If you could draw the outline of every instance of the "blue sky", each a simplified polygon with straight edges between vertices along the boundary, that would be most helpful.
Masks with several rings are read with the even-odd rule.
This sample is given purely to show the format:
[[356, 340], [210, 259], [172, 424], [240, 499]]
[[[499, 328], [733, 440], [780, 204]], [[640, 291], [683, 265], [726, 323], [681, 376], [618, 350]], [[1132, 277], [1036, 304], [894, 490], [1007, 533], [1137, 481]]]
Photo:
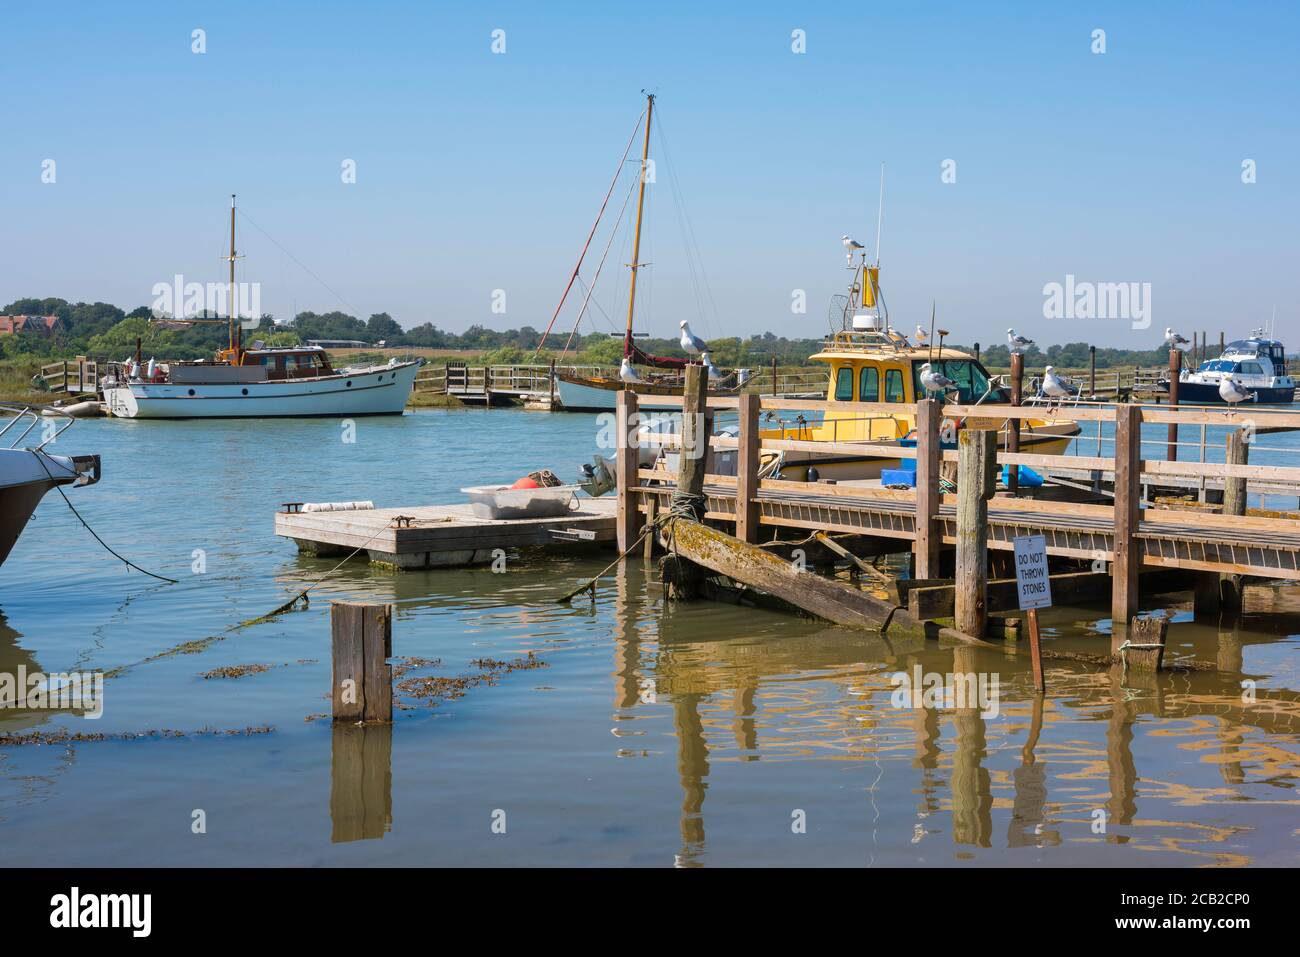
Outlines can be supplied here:
[[[476, 322], [502, 328], [547, 323], [641, 108], [641, 88], [651, 88], [712, 298], [700, 307], [666, 167], [650, 190], [638, 328], [663, 336], [684, 317], [708, 337], [759, 332], [814, 336], [826, 331], [826, 302], [846, 284], [841, 234], [874, 244], [879, 166], [887, 163], [882, 280], [896, 326], [928, 321], [931, 300], [958, 341], [1000, 342], [1010, 325], [1041, 341], [1154, 347], [1164, 327], [1239, 333], [1277, 313], [1279, 333], [1296, 340], [1297, 98], [1300, 13], [1284, 3], [1007, 4], [927, 3], [824, 5], [754, 3], [708, 12], [700, 4], [168, 3], [50, 3], [7, 6], [0, 41], [0, 111], [8, 136], [0, 157], [0, 304], [28, 294], [145, 305], [156, 281], [222, 279], [228, 196], [322, 283], [254, 229], [241, 225], [241, 278], [261, 283], [263, 307], [284, 321], [296, 310], [388, 311], [405, 326], [428, 321], [457, 332]], [[1136, 332], [1129, 321], [1044, 319], [1042, 286], [1070, 275], [1089, 282], [1151, 282], [1153, 328]], [[622, 321], [629, 250], [620, 232], [595, 297], [615, 325]], [[589, 279], [605, 241], [601, 231], [583, 270]], [[807, 314], [791, 313], [794, 289], [807, 291]], [[206, 30], [207, 53], [191, 53], [193, 29]], [[1106, 53], [1091, 53], [1093, 29], [1106, 30]], [[1241, 183], [1244, 159], [1257, 162], [1257, 183]], [[356, 160], [357, 183], [341, 182], [343, 160]], [[506, 290], [506, 314], [491, 312], [493, 290]], [[491, 53], [492, 30], [505, 30], [506, 53]], [[806, 53], [791, 52], [792, 30], [806, 31]], [[56, 160], [56, 183], [41, 182], [43, 160]], [[941, 182], [941, 163], [956, 161], [956, 183]], [[609, 328], [599, 310], [586, 330]], [[576, 298], [557, 325], [571, 325]]]

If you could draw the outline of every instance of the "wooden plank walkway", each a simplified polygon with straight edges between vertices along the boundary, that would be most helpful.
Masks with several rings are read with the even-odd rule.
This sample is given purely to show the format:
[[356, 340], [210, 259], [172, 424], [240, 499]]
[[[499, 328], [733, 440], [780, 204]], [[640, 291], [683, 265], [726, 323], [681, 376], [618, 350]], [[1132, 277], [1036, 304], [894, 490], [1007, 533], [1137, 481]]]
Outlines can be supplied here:
[[490, 563], [495, 551], [540, 546], [610, 543], [615, 539], [615, 503], [613, 499], [581, 499], [580, 510], [556, 517], [512, 520], [476, 518], [469, 504], [458, 504], [343, 511], [277, 511], [275, 518], [275, 535], [295, 540], [301, 553], [323, 557], [341, 557], [360, 548], [373, 562], [403, 569], [417, 569]]

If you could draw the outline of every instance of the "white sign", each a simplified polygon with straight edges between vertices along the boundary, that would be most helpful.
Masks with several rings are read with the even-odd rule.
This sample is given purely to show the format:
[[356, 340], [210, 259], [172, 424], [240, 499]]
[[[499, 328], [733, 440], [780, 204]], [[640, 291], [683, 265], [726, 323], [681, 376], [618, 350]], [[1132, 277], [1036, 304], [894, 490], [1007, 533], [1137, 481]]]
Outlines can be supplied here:
[[1013, 538], [1019, 609], [1024, 610], [1050, 607], [1052, 603], [1045, 538], [1041, 535], [1033, 535]]

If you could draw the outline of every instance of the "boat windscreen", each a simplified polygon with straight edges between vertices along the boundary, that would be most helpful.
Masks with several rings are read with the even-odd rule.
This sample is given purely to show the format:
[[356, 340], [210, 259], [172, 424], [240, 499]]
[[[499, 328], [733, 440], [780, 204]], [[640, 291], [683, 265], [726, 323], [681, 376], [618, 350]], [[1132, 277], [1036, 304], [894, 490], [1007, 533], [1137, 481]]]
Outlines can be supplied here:
[[[995, 388], [989, 393], [989, 378], [984, 369], [976, 362], [970, 359], [955, 359], [951, 360], [932, 360], [930, 364], [934, 371], [952, 380], [956, 385], [957, 401], [963, 404], [972, 404], [983, 399], [984, 403], [1004, 403], [1010, 400], [1001, 389]], [[922, 397], [927, 393], [920, 381], [922, 361], [913, 361], [913, 371], [915, 395]]]

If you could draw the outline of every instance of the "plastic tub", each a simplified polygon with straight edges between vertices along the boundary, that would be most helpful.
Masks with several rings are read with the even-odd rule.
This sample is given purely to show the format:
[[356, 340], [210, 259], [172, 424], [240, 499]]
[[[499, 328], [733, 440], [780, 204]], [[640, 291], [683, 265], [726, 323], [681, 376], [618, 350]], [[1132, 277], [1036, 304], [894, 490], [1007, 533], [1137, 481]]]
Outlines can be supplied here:
[[574, 508], [576, 503], [574, 496], [580, 486], [572, 485], [534, 488], [514, 489], [506, 485], [467, 487], [460, 490], [469, 497], [475, 517], [490, 519], [513, 519], [536, 518], [561, 515]]

